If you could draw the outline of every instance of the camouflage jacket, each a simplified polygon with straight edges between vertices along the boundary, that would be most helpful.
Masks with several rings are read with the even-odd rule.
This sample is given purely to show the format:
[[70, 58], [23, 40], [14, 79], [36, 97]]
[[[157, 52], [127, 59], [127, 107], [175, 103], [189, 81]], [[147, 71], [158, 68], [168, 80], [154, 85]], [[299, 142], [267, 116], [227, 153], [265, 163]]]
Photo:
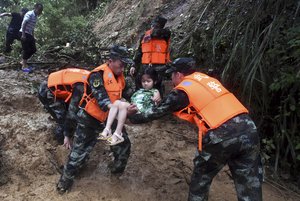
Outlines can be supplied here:
[[[108, 95], [105, 89], [104, 85], [103, 76], [103, 72], [101, 71], [97, 72], [95, 72], [91, 73], [88, 81], [89, 85], [88, 87], [88, 91], [92, 92], [94, 97], [95, 97], [101, 109], [101, 110], [106, 111], [108, 110], [108, 104], [110, 104], [111, 103]], [[130, 100], [130, 98], [132, 94], [132, 90], [128, 85], [126, 82], [124, 90], [122, 92], [122, 97], [126, 99], [126, 100]]]
[[[188, 97], [186, 93], [180, 90], [175, 89], [168, 94], [159, 105], [153, 107], [152, 110], [149, 110], [144, 113], [138, 113], [134, 115], [129, 116], [130, 121], [135, 124], [144, 123], [157, 119], [163, 116], [183, 109], [189, 105], [189, 101]], [[246, 130], [250, 128], [254, 130], [257, 128], [254, 123], [251, 119], [248, 114], [241, 114], [224, 123], [216, 129], [211, 130], [206, 134], [203, 140], [203, 144], [207, 143], [207, 139], [208, 140], [215, 144], [231, 138], [236, 135], [241, 135]]]
[[[104, 111], [108, 111], [108, 105], [111, 103], [108, 95], [105, 89], [104, 84], [103, 77], [103, 73], [104, 72], [100, 71], [99, 72], [95, 72], [91, 73], [88, 81], [89, 85], [87, 89], [88, 94], [89, 93], [93, 93], [93, 95], [96, 99], [100, 108]], [[84, 110], [85, 109], [79, 109], [78, 113], [77, 114], [78, 122], [82, 124], [88, 125], [94, 127], [99, 127], [99, 121], [87, 114]], [[133, 90], [129, 87], [126, 84], [124, 89], [122, 93], [123, 98], [124, 98], [129, 101]]]
[[69, 105], [68, 106], [68, 110], [65, 118], [64, 127], [64, 134], [66, 137], [70, 137], [72, 134], [72, 128], [73, 130], [76, 126], [77, 119], [76, 115], [79, 109], [79, 104], [84, 92], [84, 87], [83, 83], [77, 83], [73, 85], [73, 90]]

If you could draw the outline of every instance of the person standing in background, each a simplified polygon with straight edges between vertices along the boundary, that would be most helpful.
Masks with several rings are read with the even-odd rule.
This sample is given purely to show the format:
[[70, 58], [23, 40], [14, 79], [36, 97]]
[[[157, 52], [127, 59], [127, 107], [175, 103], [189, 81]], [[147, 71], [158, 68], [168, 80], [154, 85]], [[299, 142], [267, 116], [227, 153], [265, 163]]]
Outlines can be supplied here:
[[32, 10], [26, 13], [22, 22], [21, 29], [20, 28], [21, 36], [21, 40], [23, 52], [21, 64], [22, 66], [22, 70], [26, 70], [27, 66], [27, 61], [36, 51], [36, 47], [34, 35], [34, 31], [38, 17], [38, 16], [42, 14], [43, 9], [43, 5], [40, 3], [36, 3], [34, 7], [34, 10]]
[[9, 13], [8, 12], [2, 13], [1, 12], [0, 17], [4, 17], [7, 16], [12, 17], [12, 18], [8, 27], [6, 34], [5, 50], [3, 51], [6, 53], [10, 53], [12, 50], [11, 46], [16, 38], [16, 40], [20, 40], [19, 30], [20, 30], [24, 15], [28, 12], [28, 9], [23, 7], [19, 13], [15, 12]]
[[167, 68], [166, 64], [171, 63], [170, 56], [170, 43], [171, 31], [165, 27], [166, 22], [167, 24], [167, 19], [161, 16], [158, 16], [152, 20], [150, 29], [146, 31], [140, 39], [139, 44], [138, 50], [136, 52], [134, 57], [134, 61], [135, 65], [130, 68], [130, 75], [133, 76], [136, 72], [138, 73], [136, 81], [137, 90], [142, 87], [140, 86], [141, 80], [137, 79], [140, 78], [140, 74], [148, 67], [152, 67], [156, 71], [158, 75], [158, 81], [155, 87], [159, 90], [160, 94], [163, 95], [164, 87], [162, 83], [164, 72]]

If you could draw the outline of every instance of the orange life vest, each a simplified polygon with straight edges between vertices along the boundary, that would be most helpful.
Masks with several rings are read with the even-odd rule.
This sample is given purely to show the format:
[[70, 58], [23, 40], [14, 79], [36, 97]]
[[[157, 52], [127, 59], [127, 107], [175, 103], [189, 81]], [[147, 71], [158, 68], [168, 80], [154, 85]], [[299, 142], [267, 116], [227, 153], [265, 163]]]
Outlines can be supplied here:
[[208, 130], [217, 128], [228, 120], [239, 114], [244, 113], [248, 113], [248, 110], [240, 103], [238, 99], [223, 86], [218, 80], [211, 77], [202, 73], [197, 72], [185, 77], [183, 81], [177, 86], [174, 88], [185, 91], [188, 96], [190, 103], [187, 107], [180, 111], [173, 113], [178, 117], [185, 120], [197, 125], [199, 129], [198, 138], [198, 146], [199, 150], [202, 150], [202, 138]]
[[[103, 71], [103, 76], [104, 86], [108, 95], [110, 100], [112, 103], [122, 97], [122, 90], [124, 89], [125, 85], [125, 79], [123, 74], [116, 79], [112, 71], [107, 64], [103, 64], [92, 71], [90, 72], [96, 72]], [[84, 109], [87, 113], [101, 122], [105, 121], [108, 115], [108, 112], [105, 112], [101, 110], [96, 99], [92, 95], [92, 93], [88, 94], [87, 95], [87, 91], [88, 83], [86, 83], [84, 91], [84, 94], [80, 102], [81, 106], [85, 101], [85, 105]]]
[[151, 30], [146, 31], [142, 41], [142, 64], [165, 64], [169, 62], [170, 62], [169, 45], [170, 47], [170, 39], [167, 41], [163, 39], [159, 39], [151, 38], [151, 34], [153, 30], [154, 29], [149, 29]]
[[48, 87], [55, 97], [55, 99], [57, 98], [65, 100], [65, 102], [68, 102], [71, 97], [73, 88], [73, 84], [78, 83], [78, 82], [85, 83], [90, 72], [86, 70], [74, 68], [67, 68], [69, 69], [65, 69], [55, 72], [51, 73], [48, 78]]

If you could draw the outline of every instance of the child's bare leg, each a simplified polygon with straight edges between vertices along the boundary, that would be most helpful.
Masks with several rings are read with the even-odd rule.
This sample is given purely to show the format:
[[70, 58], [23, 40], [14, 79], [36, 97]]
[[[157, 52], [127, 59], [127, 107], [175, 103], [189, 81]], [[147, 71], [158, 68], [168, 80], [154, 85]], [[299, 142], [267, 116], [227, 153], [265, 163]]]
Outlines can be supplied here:
[[122, 133], [122, 130], [124, 126], [124, 124], [127, 118], [127, 108], [128, 108], [130, 104], [126, 102], [121, 102], [118, 109], [119, 111], [117, 119], [118, 119], [117, 127], [116, 128], [115, 133], [120, 134]]
[[109, 108], [109, 112], [106, 124], [106, 128], [111, 129], [111, 127], [115, 119], [116, 119], [119, 108], [119, 106], [122, 102], [118, 100], [116, 100], [112, 105], [110, 109]]
[[22, 65], [22, 69], [25, 69], [27, 66], [27, 60], [23, 59], [22, 60], [20, 63]]
[[99, 135], [97, 138], [99, 140], [108, 140], [111, 136], [111, 127], [119, 111], [119, 106], [122, 102], [118, 100], [116, 100], [111, 106], [109, 112], [105, 128], [104, 129]]

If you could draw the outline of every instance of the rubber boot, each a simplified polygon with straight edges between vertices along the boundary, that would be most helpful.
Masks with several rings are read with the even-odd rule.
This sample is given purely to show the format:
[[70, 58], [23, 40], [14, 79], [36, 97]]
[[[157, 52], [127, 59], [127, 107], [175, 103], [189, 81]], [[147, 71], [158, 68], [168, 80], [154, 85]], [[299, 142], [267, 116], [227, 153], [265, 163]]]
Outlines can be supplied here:
[[58, 192], [58, 193], [62, 194], [70, 190], [70, 189], [73, 184], [73, 180], [71, 179], [63, 178], [65, 177], [61, 176], [57, 184], [56, 188]]

